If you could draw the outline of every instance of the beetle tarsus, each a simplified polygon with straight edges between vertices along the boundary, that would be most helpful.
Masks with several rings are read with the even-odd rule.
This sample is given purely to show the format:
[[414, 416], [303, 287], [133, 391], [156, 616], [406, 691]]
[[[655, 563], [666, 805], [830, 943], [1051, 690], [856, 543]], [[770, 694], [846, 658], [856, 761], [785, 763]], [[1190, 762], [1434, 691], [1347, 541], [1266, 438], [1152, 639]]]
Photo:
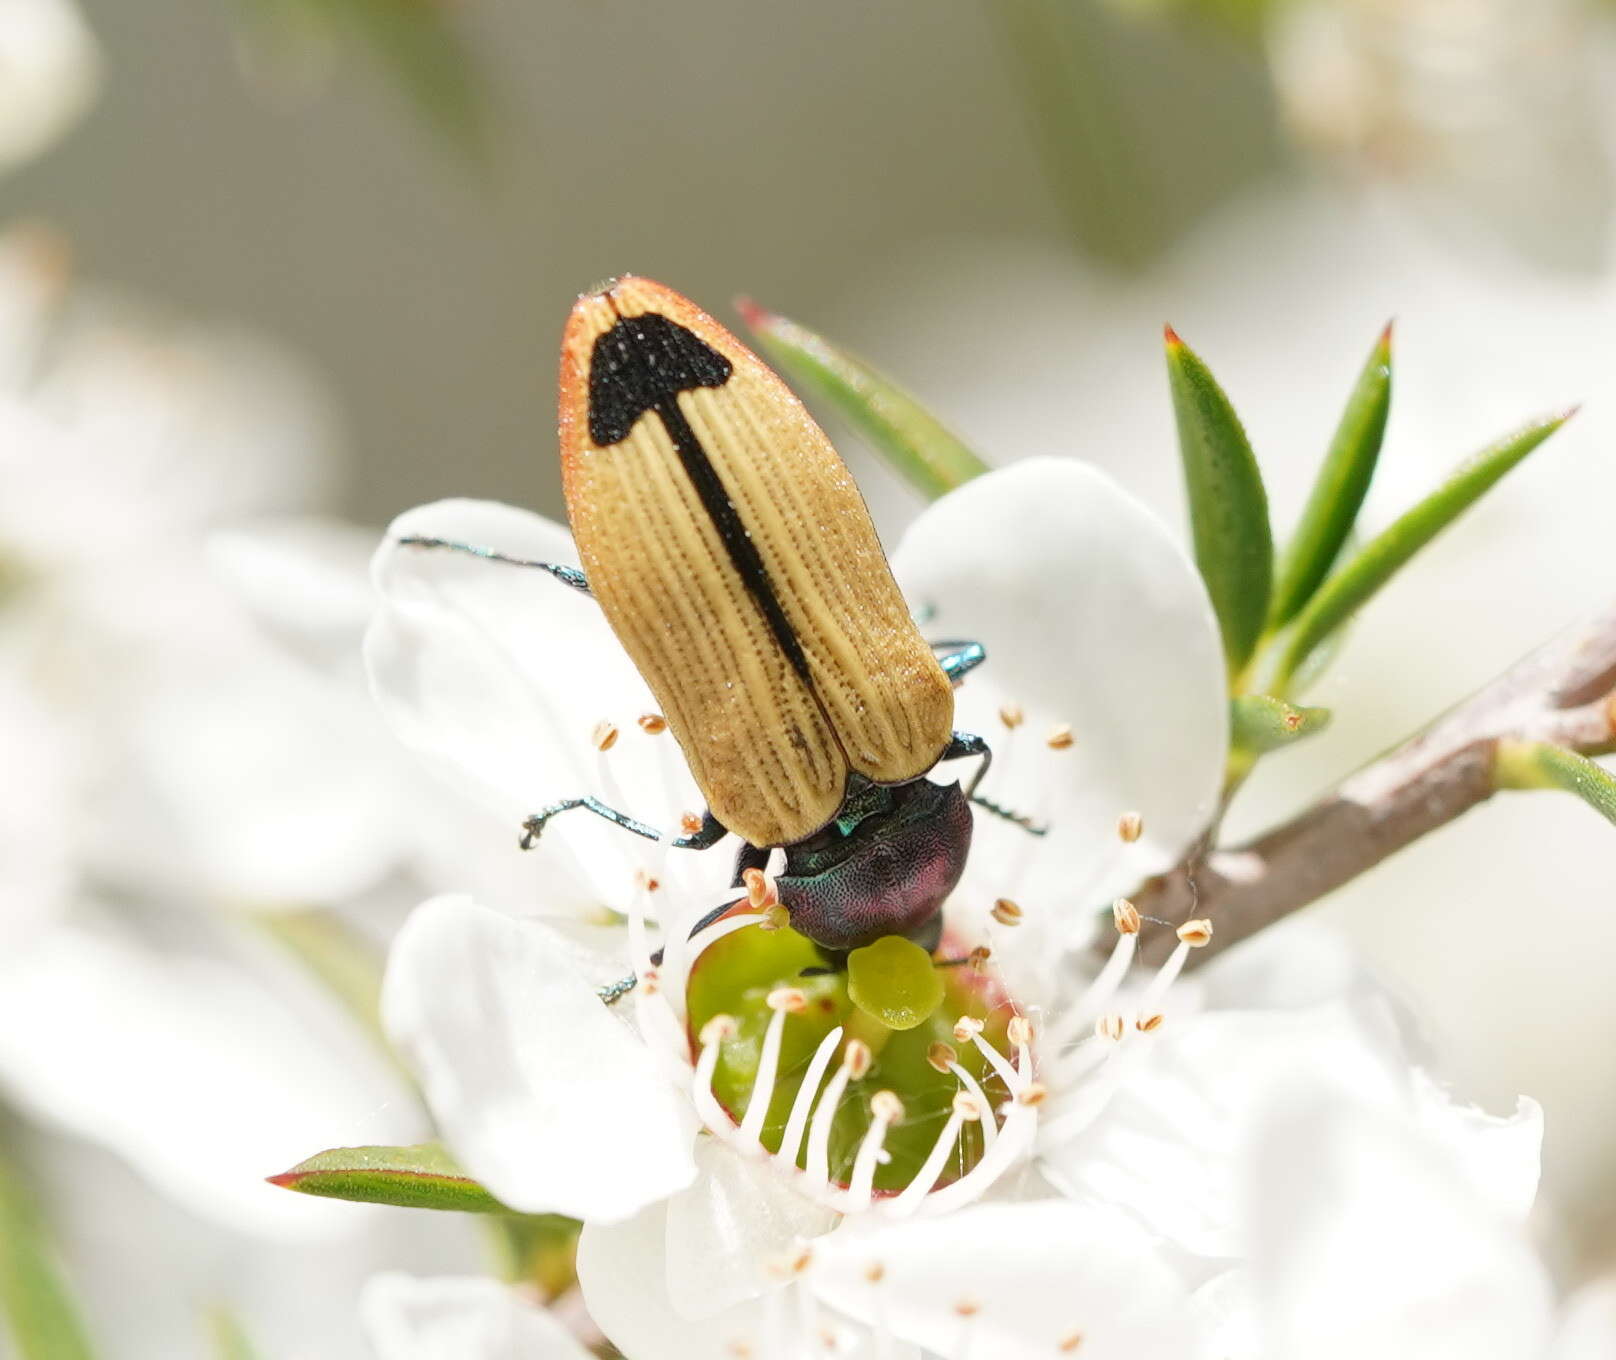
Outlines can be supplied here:
[[[658, 841], [663, 839], [662, 832], [615, 809], [590, 796], [561, 800], [524, 819], [519, 844], [523, 850], [531, 850], [552, 818], [564, 812], [583, 808], [625, 830], [649, 840]], [[698, 831], [675, 838], [670, 843], [673, 848], [705, 850], [727, 834], [727, 829], [707, 810]]]
[[483, 546], [435, 537], [411, 535], [398, 539], [400, 545], [456, 551], [490, 561], [545, 571], [562, 583], [586, 595], [593, 595], [585, 574], [581, 569], [566, 565], [515, 557]]

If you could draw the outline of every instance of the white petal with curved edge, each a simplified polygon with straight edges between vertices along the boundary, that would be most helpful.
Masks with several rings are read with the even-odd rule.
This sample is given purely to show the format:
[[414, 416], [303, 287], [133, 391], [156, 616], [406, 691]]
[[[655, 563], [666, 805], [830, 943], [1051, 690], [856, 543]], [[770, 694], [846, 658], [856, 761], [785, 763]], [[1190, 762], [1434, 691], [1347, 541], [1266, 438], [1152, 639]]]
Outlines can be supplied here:
[[667, 1226], [667, 1276], [670, 1299], [679, 1316], [698, 1321], [762, 1294], [779, 1281], [769, 1272], [793, 1246], [831, 1230], [837, 1216], [804, 1197], [770, 1161], [747, 1159], [714, 1138], [701, 1138], [695, 1155], [701, 1173], [693, 1185], [669, 1200]]
[[1238, 1204], [1240, 1159], [1261, 1110], [1300, 1084], [1325, 1078], [1365, 1098], [1393, 1108], [1406, 1100], [1406, 1068], [1398, 1060], [1389, 1024], [1376, 1024], [1339, 1002], [1295, 1012], [1229, 1012], [1170, 1019], [1161, 1030], [1126, 1041], [1147, 1046], [1141, 1060], [1091, 1125], [1072, 1139], [1052, 1141], [1066, 1098], [1083, 1099], [1084, 1091], [1055, 1093], [1041, 1131], [1045, 1173], [1069, 1195], [1124, 1208], [1154, 1232], [1198, 1255], [1236, 1257], [1242, 1250]]
[[809, 1281], [819, 1298], [869, 1325], [884, 1325], [900, 1338], [942, 1355], [958, 1354], [968, 1338], [972, 1356], [1055, 1356], [1064, 1343], [1087, 1360], [1182, 1360], [1192, 1346], [1188, 1296], [1184, 1283], [1163, 1264], [1149, 1236], [1121, 1215], [1060, 1200], [1015, 1204], [981, 1204], [935, 1219], [910, 1220], [897, 1226], [837, 1233], [820, 1243]]
[[[561, 526], [530, 513], [492, 502], [454, 500], [416, 508], [395, 520], [374, 559], [373, 577], [383, 603], [366, 639], [366, 657], [376, 698], [398, 735], [511, 823], [513, 838], [523, 818], [552, 802], [589, 794], [659, 829], [676, 826], [681, 812], [701, 810], [702, 800], [671, 737], [644, 733], [636, 720], [655, 709], [648, 691], [592, 601], [544, 572], [488, 561], [454, 551], [399, 545], [403, 536], [437, 537], [485, 547], [522, 558], [577, 565], [570, 537]], [[724, 856], [664, 855], [658, 847], [580, 810], [563, 816], [546, 832], [535, 854], [567, 861], [569, 853], [606, 903], [621, 904], [639, 866], [713, 903], [726, 882]], [[593, 738], [602, 721], [617, 727], [617, 741], [603, 754]]]
[[1452, 1165], [1447, 1149], [1422, 1137], [1410, 1121], [1333, 1095], [1291, 1102], [1268, 1121], [1251, 1147], [1252, 1285], [1270, 1360], [1362, 1360], [1516, 1360], [1545, 1353], [1551, 1316], [1551, 1294], [1545, 1271], [1523, 1237]]
[[514, 1290], [490, 1278], [462, 1277], [417, 1278], [396, 1271], [370, 1277], [364, 1286], [359, 1303], [362, 1325], [378, 1360], [589, 1360], [591, 1354], [551, 1313], [519, 1297]]
[[696, 1173], [690, 1150], [695, 1120], [686, 1100], [662, 1076], [651, 1052], [600, 1000], [572, 963], [567, 945], [541, 924], [516, 921], [460, 896], [427, 901], [413, 913], [394, 942], [384, 983], [383, 1016], [389, 1034], [416, 1073], [447, 1143], [467, 1170], [510, 1207], [530, 1212], [556, 1212], [591, 1221], [621, 1220], [689, 1184]]
[[579, 1241], [576, 1266], [580, 1288], [589, 1313], [606, 1336], [627, 1356], [672, 1360], [709, 1360], [726, 1354], [726, 1347], [750, 1345], [759, 1357], [771, 1353], [764, 1349], [764, 1308], [758, 1301], [749, 1301], [716, 1316], [693, 1322], [680, 1315], [669, 1296], [667, 1249], [667, 1205], [655, 1203], [627, 1222], [605, 1225], [586, 1223]]
[[71, 0], [0, 0], [0, 69], [6, 73], [0, 84], [0, 172], [26, 161], [44, 149], [88, 108], [97, 88], [100, 62], [95, 42]]
[[[1228, 742], [1225, 670], [1215, 618], [1196, 570], [1160, 520], [1101, 472], [1072, 461], [1036, 457], [979, 478], [931, 505], [908, 530], [892, 560], [899, 580], [931, 637], [982, 641], [988, 661], [966, 678], [959, 692], [956, 725], [984, 735], [998, 754], [982, 793], [1050, 823], [1052, 833], [1041, 843], [990, 816], [979, 814], [973, 868], [998, 874], [987, 896], [1028, 897], [1022, 907], [1062, 912], [1081, 930], [1091, 909], [1169, 865], [1205, 826], [1220, 793]], [[1144, 836], [1125, 845], [1115, 829], [1120, 813], [1141, 813]], [[1026, 723], [1008, 733], [997, 715], [1007, 702], [1021, 706]], [[1057, 723], [1069, 725], [1075, 740], [1068, 749], [1051, 749], [1046, 740]], [[1024, 864], [1026, 887], [1014, 890], [1017, 863]]]
[[0, 1085], [19, 1109], [112, 1149], [165, 1194], [206, 1219], [264, 1237], [296, 1240], [352, 1233], [370, 1211], [360, 1206], [323, 1204], [266, 1185], [263, 1178], [333, 1144], [414, 1141], [426, 1131], [402, 1084], [325, 997], [296, 975], [265, 979], [214, 957], [151, 948], [111, 935], [64, 927], [0, 963]]

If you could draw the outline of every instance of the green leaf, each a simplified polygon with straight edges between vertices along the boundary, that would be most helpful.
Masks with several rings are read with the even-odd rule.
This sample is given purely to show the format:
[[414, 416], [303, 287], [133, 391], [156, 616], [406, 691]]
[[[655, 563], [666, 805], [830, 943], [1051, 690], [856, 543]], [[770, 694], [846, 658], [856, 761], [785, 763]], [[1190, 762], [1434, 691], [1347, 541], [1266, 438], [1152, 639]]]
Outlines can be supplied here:
[[1616, 776], [1590, 759], [1569, 750], [1544, 742], [1503, 739], [1497, 745], [1494, 768], [1495, 785], [1502, 789], [1557, 789], [1577, 796], [1612, 823], [1616, 825]]
[[800, 387], [830, 405], [897, 470], [929, 498], [936, 498], [989, 470], [987, 465], [910, 394], [859, 358], [829, 343], [816, 333], [743, 298], [736, 301], [736, 309], [757, 338], [766, 356]]
[[1363, 547], [1320, 588], [1295, 622], [1276, 676], [1275, 687], [1283, 691], [1314, 649], [1340, 627], [1419, 551], [1569, 419], [1574, 410], [1530, 424], [1484, 450], [1462, 465], [1445, 483]]
[[439, 1144], [430, 1143], [412, 1146], [371, 1146], [330, 1149], [313, 1156], [284, 1173], [266, 1178], [270, 1183], [305, 1194], [361, 1202], [430, 1209], [482, 1213], [511, 1213], [480, 1184], [466, 1175]]
[[1226, 658], [1236, 688], [1262, 634], [1267, 616], [1273, 568], [1273, 551], [1266, 492], [1249, 441], [1229, 401], [1202, 361], [1167, 327], [1166, 356], [1189, 504], [1195, 557], [1219, 621]]
[[1277, 628], [1291, 622], [1321, 585], [1345, 544], [1370, 485], [1382, 443], [1391, 398], [1391, 327], [1388, 323], [1365, 364], [1350, 395], [1325, 460], [1279, 568], [1270, 615], [1270, 627]]
[[0, 1311], [20, 1360], [91, 1360], [93, 1352], [55, 1258], [42, 1221], [16, 1170], [0, 1161]]
[[1231, 742], [1236, 749], [1256, 755], [1271, 753], [1323, 729], [1330, 722], [1331, 714], [1328, 708], [1296, 706], [1270, 695], [1244, 695], [1233, 699], [1231, 706]]

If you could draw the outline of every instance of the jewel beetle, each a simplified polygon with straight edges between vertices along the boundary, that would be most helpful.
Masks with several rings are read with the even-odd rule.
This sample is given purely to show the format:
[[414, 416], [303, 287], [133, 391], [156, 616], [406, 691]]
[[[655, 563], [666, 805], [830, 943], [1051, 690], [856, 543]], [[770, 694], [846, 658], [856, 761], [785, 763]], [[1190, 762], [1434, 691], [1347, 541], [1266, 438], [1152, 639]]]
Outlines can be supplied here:
[[[982, 737], [953, 730], [953, 684], [986, 656], [979, 643], [927, 643], [893, 578], [866, 506], [845, 464], [786, 383], [726, 329], [681, 294], [643, 277], [623, 277], [577, 300], [563, 334], [559, 386], [559, 431], [565, 500], [583, 569], [523, 560], [434, 538], [405, 539], [420, 546], [457, 548], [543, 570], [594, 598], [657, 701], [708, 805], [699, 828], [669, 841], [676, 848], [705, 849], [732, 832], [742, 840], [734, 883], [783, 848], [786, 864], [774, 883], [792, 926], [833, 956], [894, 934], [935, 949], [941, 933], [940, 907], [963, 873], [972, 837], [971, 801], [1036, 830], [975, 792], [992, 758]], [[647, 839], [662, 839], [661, 831], [585, 795], [553, 803], [525, 820], [522, 842], [529, 849], [555, 815], [583, 808]], [[967, 788], [926, 778], [939, 762], [980, 757]]]

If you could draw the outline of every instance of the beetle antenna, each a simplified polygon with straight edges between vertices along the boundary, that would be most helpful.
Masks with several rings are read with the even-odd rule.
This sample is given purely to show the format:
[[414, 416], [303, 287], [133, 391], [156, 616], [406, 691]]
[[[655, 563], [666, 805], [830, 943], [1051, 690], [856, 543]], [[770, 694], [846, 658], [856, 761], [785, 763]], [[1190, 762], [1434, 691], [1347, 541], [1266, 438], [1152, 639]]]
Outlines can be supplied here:
[[638, 979], [636, 975], [631, 974], [626, 977], [605, 985], [597, 989], [597, 995], [602, 1002], [607, 1005], [612, 1005], [633, 990], [637, 984]]
[[1042, 837], [1046, 835], [1049, 829], [1048, 825], [1036, 822], [1030, 817], [1007, 808], [983, 796], [973, 794], [968, 797], [971, 803], [1002, 819], [1012, 823], [1034, 836]]
[[484, 560], [545, 571], [562, 583], [587, 595], [592, 594], [585, 575], [581, 569], [572, 566], [516, 557], [487, 547], [431, 536], [410, 535], [400, 537], [398, 541], [401, 546], [449, 550], [477, 557]]

